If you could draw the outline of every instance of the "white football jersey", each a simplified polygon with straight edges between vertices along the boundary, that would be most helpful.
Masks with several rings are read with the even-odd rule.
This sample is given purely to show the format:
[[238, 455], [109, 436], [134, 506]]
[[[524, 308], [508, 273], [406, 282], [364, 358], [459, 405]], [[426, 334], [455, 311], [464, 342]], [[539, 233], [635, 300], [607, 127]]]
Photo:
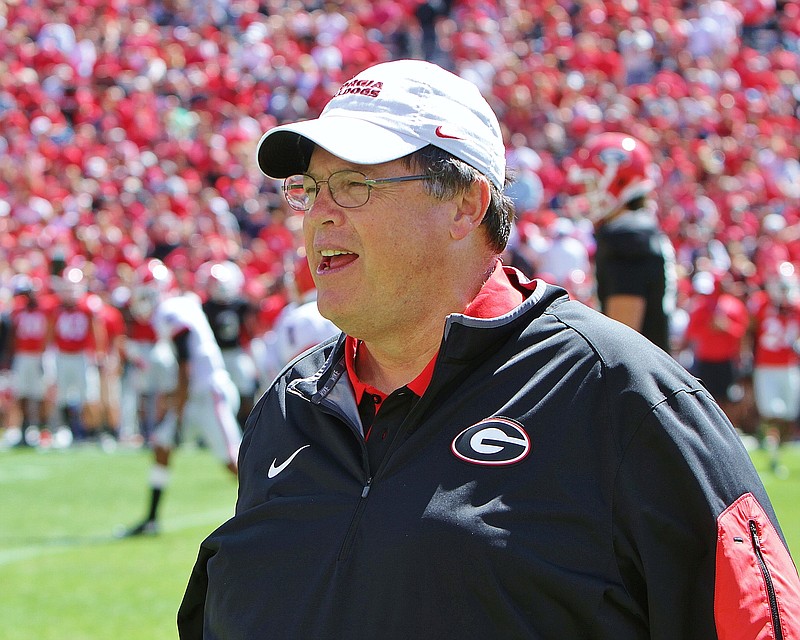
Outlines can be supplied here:
[[190, 293], [163, 300], [156, 309], [152, 321], [153, 326], [159, 337], [171, 340], [185, 329], [189, 331], [188, 343], [189, 363], [189, 385], [192, 392], [205, 390], [211, 388], [220, 376], [228, 377], [222, 354], [198, 298]]
[[331, 336], [339, 333], [339, 329], [329, 320], [323, 317], [318, 310], [316, 300], [299, 305], [291, 304], [286, 307], [277, 318], [273, 328], [276, 335], [275, 344], [279, 359], [284, 365], [301, 353]]
[[330, 321], [319, 314], [316, 299], [302, 304], [289, 303], [278, 316], [271, 330], [262, 336], [260, 348], [256, 349], [256, 359], [263, 382], [269, 383], [286, 364], [300, 354], [331, 336], [338, 334], [340, 330]]

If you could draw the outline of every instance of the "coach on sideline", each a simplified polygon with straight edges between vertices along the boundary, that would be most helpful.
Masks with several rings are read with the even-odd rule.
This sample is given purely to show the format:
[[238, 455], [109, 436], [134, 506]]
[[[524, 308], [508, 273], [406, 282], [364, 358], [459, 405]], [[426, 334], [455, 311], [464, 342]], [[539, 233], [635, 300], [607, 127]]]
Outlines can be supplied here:
[[705, 389], [669, 356], [633, 330], [569, 298], [562, 289], [532, 280], [499, 262], [514, 216], [503, 190], [507, 183], [503, 143], [497, 118], [474, 85], [428, 62], [398, 61], [371, 66], [343, 86], [318, 119], [276, 127], [263, 135], [257, 157], [264, 174], [282, 179], [289, 205], [305, 212], [304, 235], [321, 313], [344, 331], [288, 364], [251, 413], [240, 453], [240, 489], [235, 515], [204, 540], [177, 618], [181, 638], [211, 640], [429, 638], [645, 639], [786, 638], [800, 635], [800, 582], [766, 492], [733, 428]]

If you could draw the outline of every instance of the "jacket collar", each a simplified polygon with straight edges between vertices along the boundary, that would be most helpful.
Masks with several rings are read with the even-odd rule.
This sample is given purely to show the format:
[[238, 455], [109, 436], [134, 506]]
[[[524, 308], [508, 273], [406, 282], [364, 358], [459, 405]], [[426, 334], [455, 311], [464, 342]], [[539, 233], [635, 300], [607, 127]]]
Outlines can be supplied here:
[[[566, 300], [568, 296], [565, 290], [540, 280], [530, 280], [512, 267], [505, 266], [506, 273], [516, 287], [532, 292], [520, 305], [503, 315], [493, 318], [477, 318], [461, 314], [451, 314], [446, 318], [443, 337], [437, 361], [463, 362], [487, 357], [497, 346], [539, 316], [552, 304], [561, 299]], [[345, 386], [352, 397], [353, 390], [347, 375], [345, 360], [345, 348], [346, 336], [342, 332], [322, 367], [314, 375], [290, 381], [288, 390], [308, 398], [311, 402], [318, 403], [328, 396], [334, 388]]]

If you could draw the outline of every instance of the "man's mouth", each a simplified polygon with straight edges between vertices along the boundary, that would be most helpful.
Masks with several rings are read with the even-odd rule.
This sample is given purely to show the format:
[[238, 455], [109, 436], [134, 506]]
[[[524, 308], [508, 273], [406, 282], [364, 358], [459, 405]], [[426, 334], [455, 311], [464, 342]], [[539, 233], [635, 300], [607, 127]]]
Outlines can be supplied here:
[[344, 267], [358, 258], [358, 254], [341, 250], [324, 249], [320, 251], [322, 259], [317, 269], [317, 273], [324, 273], [328, 271]]

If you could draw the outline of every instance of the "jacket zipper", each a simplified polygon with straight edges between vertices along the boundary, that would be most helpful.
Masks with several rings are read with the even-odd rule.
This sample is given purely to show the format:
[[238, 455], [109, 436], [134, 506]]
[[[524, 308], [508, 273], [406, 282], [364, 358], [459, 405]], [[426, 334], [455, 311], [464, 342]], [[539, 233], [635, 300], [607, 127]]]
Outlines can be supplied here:
[[364, 484], [361, 491], [360, 498], [349, 525], [337, 558], [339, 562], [345, 561], [348, 557], [353, 544], [356, 532], [363, 512], [373, 479], [369, 470], [369, 462], [366, 444], [359, 430], [339, 408], [333, 403], [325, 401], [319, 403], [320, 407], [332, 415], [343, 421], [358, 440], [362, 451], [362, 463], [366, 471]]
[[[373, 480], [380, 475], [401, 440], [401, 436], [408, 430], [408, 416], [393, 438], [379, 467], [372, 476], [367, 473], [366, 482], [362, 489], [361, 497], [349, 527], [338, 557], [339, 562], [345, 561], [348, 557], [352, 547], [357, 529], [368, 498]], [[365, 468], [369, 469], [369, 460], [365, 440], [360, 436], [360, 441], [364, 458]], [[410, 412], [409, 416], [415, 415], [416, 406]]]
[[362, 490], [359, 502], [354, 513], [343, 542], [337, 560], [339, 562], [343, 562], [347, 560], [351, 551], [362, 514], [366, 505], [367, 499], [372, 481], [372, 477], [368, 477]]
[[[325, 409], [330, 413], [345, 422], [359, 441], [362, 451], [362, 460], [366, 471], [365, 480], [357, 506], [349, 525], [337, 558], [337, 562], [343, 562], [347, 560], [352, 549], [361, 518], [367, 502], [374, 476], [370, 474], [369, 459], [366, 444], [362, 435], [358, 429], [338, 407], [335, 403], [324, 401], [319, 403], [320, 407]], [[405, 430], [401, 427], [391, 443], [381, 464], [375, 475], [379, 475], [396, 447], [400, 432]], [[410, 413], [415, 414], [416, 406]]]
[[750, 535], [753, 549], [760, 567], [765, 584], [767, 592], [774, 632], [774, 636], [775, 640], [783, 640], [782, 628], [774, 586], [770, 572], [764, 557], [761, 545], [757, 526], [755, 520], [749, 520]]
[[351, 424], [350, 427], [358, 439], [362, 452], [362, 460], [365, 471], [365, 479], [357, 506], [349, 525], [338, 556], [338, 561], [343, 562], [347, 560], [353, 545], [356, 533], [358, 529], [362, 514], [365, 509], [373, 478], [370, 474], [369, 465], [369, 461], [366, 444], [358, 429]]

